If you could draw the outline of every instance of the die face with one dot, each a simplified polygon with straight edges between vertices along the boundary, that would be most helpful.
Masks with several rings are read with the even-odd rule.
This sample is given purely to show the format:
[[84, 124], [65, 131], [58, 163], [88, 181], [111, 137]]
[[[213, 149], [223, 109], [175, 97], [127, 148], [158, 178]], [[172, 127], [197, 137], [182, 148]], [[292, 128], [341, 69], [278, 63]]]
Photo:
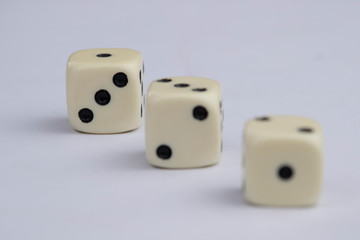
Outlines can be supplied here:
[[137, 50], [114, 48], [106, 48], [104, 49], [94, 49], [82, 50], [74, 53], [69, 57], [67, 65], [67, 79], [66, 83], [68, 114], [71, 125], [76, 130], [89, 133], [115, 133], [129, 131], [138, 128], [141, 124], [143, 99], [142, 95], [143, 89], [143, 62], [141, 54]]
[[321, 127], [318, 123], [312, 120], [300, 117], [284, 116], [272, 116], [254, 119], [247, 122], [244, 134], [244, 155], [245, 177], [245, 198], [251, 203], [260, 205], [279, 206], [302, 206], [313, 205], [317, 203], [321, 191], [322, 181], [323, 149], [322, 131]]
[[146, 133], [146, 155], [148, 160], [151, 165], [164, 168], [192, 168], [208, 166], [219, 162], [221, 153], [221, 123], [222, 119], [220, 106], [221, 96], [221, 91], [220, 86], [216, 81], [204, 78], [196, 77], [172, 77], [153, 81], [150, 85], [147, 92], [145, 129]]

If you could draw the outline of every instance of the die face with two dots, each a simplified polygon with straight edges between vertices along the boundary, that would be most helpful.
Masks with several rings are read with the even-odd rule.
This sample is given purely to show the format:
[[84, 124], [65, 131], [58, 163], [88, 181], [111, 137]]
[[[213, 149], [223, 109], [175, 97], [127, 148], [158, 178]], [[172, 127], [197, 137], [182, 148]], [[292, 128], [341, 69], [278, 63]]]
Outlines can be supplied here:
[[322, 182], [323, 146], [322, 133], [321, 126], [316, 122], [312, 120], [300, 117], [286, 116], [273, 116], [269, 117], [263, 117], [248, 121], [245, 127], [244, 136], [244, 155], [245, 177], [245, 198], [251, 203], [260, 205], [279, 206], [304, 206], [316, 204], [320, 194]]
[[106, 48], [104, 49], [94, 49], [82, 50], [74, 53], [69, 57], [67, 65], [67, 78], [66, 83], [68, 114], [71, 125], [76, 130], [89, 133], [116, 133], [128, 131], [138, 128], [141, 124], [143, 105], [143, 60], [141, 54], [136, 50], [116, 48]]
[[192, 168], [208, 166], [218, 163], [220, 159], [222, 142], [221, 135], [222, 116], [221, 101], [221, 90], [220, 86], [216, 81], [209, 79], [197, 77], [172, 77], [153, 81], [148, 88], [146, 106], [145, 132], [146, 138], [146, 155], [148, 160], [151, 165], [164, 168]]

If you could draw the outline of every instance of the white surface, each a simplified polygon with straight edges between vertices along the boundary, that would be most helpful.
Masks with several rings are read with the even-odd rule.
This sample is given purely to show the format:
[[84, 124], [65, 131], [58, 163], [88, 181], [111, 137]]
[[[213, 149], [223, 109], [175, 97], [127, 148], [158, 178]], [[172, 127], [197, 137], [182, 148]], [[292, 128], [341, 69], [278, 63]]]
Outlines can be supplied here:
[[[359, 1], [263, 1], [101, 1], [1, 1], [0, 6], [1, 93], [0, 176], [0, 239], [265, 239], [359, 239], [360, 191], [359, 157], [360, 135], [359, 91], [360, 65]], [[219, 81], [223, 87], [225, 118], [223, 157], [219, 165], [209, 168], [190, 170], [164, 170], [151, 167], [144, 158], [144, 128], [122, 135], [93, 135], [77, 133], [71, 129], [67, 119], [65, 95], [65, 67], [68, 56], [76, 50], [97, 47], [128, 47], [141, 51], [145, 60], [146, 85], [153, 79], [170, 76], [189, 75], [208, 77]], [[319, 205], [313, 208], [285, 209], [255, 207], [244, 203], [241, 192], [242, 178], [241, 164], [243, 124], [247, 119], [264, 114], [293, 114], [312, 118], [322, 123], [325, 134], [325, 170], [323, 194]]]

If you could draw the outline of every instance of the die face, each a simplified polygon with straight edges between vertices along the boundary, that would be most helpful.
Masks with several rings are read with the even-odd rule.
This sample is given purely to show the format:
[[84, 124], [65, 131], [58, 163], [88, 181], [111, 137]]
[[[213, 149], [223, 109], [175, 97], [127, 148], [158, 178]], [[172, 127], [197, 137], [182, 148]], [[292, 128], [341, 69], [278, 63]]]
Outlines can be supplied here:
[[197, 98], [212, 99], [217, 101], [217, 104], [219, 104], [221, 96], [221, 89], [219, 84], [215, 81], [210, 79], [198, 77], [174, 77], [170, 78], [165, 78], [153, 81], [150, 85], [147, 95], [150, 97], [155, 98], [155, 97], [167, 99], [174, 97], [187, 98]]
[[[215, 81], [201, 78], [181, 77], [171, 78], [171, 82], [161, 82], [155, 81], [150, 85], [147, 96], [146, 135], [146, 153], [148, 161], [155, 166], [166, 168], [189, 168], [209, 166], [217, 163], [220, 159], [221, 135], [220, 123], [221, 119], [219, 108], [220, 92], [219, 86]], [[198, 91], [192, 89], [199, 89], [203, 89]]]
[[[302, 137], [307, 139], [312, 138], [321, 138], [316, 141], [320, 141], [322, 136], [322, 132], [320, 124], [313, 120], [306, 118], [294, 116], [265, 116], [263, 117], [259, 117], [255, 119], [248, 121], [245, 128], [245, 134], [249, 136], [254, 135], [263, 137], [268, 135], [271, 136], [286, 136], [298, 138]], [[313, 133], [311, 134], [297, 134], [299, 133]]]
[[[69, 58], [67, 70], [67, 97], [68, 113], [71, 125], [75, 129], [79, 131], [91, 133], [114, 133], [127, 131], [138, 128], [141, 124], [142, 108], [142, 101], [141, 90], [143, 86], [142, 58], [136, 50], [131, 57], [127, 56], [134, 50], [112, 49], [92, 49], [90, 50], [85, 50], [75, 53]], [[97, 55], [105, 56], [99, 58]], [[120, 56], [123, 52], [125, 56]]]
[[247, 200], [255, 204], [287, 206], [295, 205], [310, 205], [316, 203], [321, 189], [322, 175], [322, 168], [321, 153], [315, 146], [303, 141], [290, 141], [287, 139], [278, 139], [276, 140], [268, 140], [253, 146], [247, 151], [245, 166], [246, 166], [245, 193]]
[[140, 52], [132, 49], [116, 48], [100, 48], [98, 49], [91, 49], [81, 50], [74, 53], [70, 56], [68, 61], [68, 65], [74, 65], [81, 66], [85, 67], [94, 65], [97, 66], [101, 65], [108, 66], [112, 66], [116, 67], [120, 65], [122, 66], [126, 66], [135, 64], [139, 66], [139, 69], [142, 69], [142, 58]]
[[[245, 196], [248, 201], [255, 204], [279, 206], [296, 206], [311, 205], [317, 202], [321, 190], [322, 180], [322, 135], [320, 126], [316, 122], [303, 118], [283, 116], [275, 116], [261, 123], [261, 120], [253, 120], [247, 123], [244, 138], [244, 145], [245, 151], [244, 155], [246, 172], [245, 177]], [[268, 126], [261, 125], [266, 123]]]

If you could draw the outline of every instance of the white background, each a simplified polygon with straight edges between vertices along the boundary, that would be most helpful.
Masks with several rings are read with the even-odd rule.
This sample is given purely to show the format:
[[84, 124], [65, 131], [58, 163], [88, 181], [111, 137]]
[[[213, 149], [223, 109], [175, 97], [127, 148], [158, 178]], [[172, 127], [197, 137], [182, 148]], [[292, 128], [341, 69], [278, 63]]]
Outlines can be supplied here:
[[[0, 138], [0, 239], [52, 239], [230, 239], [360, 239], [360, 152], [359, 104], [360, 80], [360, 1], [352, 1], [164, 1], [19, 1], [1, 0], [0, 5], [0, 76], [1, 82], [0, 107], [1, 111]], [[68, 55], [80, 49], [103, 47], [133, 48], [142, 52], [145, 60], [146, 87], [155, 78], [190, 75], [212, 78], [221, 83], [224, 95], [225, 120], [223, 157], [219, 165], [208, 168], [187, 170], [164, 170], [151, 167], [146, 161], [144, 151], [144, 127], [126, 134], [100, 135], [81, 134], [72, 130], [67, 120], [65, 90], [65, 68]], [[311, 208], [267, 208], [248, 205], [243, 199], [241, 190], [243, 174], [241, 164], [243, 126], [247, 119], [264, 115], [280, 114], [299, 115], [315, 119], [323, 125], [325, 136], [325, 154], [324, 187], [319, 205]]]

